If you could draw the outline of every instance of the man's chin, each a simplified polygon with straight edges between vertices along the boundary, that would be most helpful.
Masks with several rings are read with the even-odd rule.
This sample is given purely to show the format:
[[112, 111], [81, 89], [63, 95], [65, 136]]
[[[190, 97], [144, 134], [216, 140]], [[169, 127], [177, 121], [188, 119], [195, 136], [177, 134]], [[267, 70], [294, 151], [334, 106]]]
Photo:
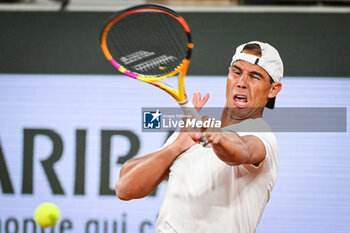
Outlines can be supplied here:
[[228, 109], [228, 114], [232, 120], [235, 120], [240, 121], [252, 118], [256, 118], [260, 115], [262, 115], [258, 113], [262, 112], [262, 108], [256, 108], [246, 107], [242, 108], [242, 107], [235, 106]]
[[250, 114], [249, 114], [250, 112], [248, 107], [240, 108], [242, 107], [233, 106], [235, 107], [230, 108], [229, 110], [229, 114], [232, 119], [237, 120], [241, 120], [248, 119]]

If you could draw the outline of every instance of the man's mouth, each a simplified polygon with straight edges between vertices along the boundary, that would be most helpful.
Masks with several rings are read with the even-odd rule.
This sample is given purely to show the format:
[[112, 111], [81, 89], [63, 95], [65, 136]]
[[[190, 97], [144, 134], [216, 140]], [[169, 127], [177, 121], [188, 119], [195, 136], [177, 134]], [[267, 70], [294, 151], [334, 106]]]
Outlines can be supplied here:
[[243, 108], [247, 107], [248, 103], [248, 100], [246, 95], [244, 94], [235, 94], [233, 98], [234, 100], [234, 104], [238, 107]]

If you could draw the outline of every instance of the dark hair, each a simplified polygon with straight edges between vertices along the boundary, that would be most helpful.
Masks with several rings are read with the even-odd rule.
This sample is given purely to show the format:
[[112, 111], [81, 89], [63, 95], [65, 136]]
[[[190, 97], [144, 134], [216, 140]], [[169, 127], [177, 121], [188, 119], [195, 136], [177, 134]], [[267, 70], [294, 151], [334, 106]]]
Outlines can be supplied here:
[[253, 44], [246, 44], [243, 49], [243, 50], [247, 50], [252, 52], [257, 55], [261, 57], [262, 55], [261, 47], [257, 44], [255, 43], [251, 43]]

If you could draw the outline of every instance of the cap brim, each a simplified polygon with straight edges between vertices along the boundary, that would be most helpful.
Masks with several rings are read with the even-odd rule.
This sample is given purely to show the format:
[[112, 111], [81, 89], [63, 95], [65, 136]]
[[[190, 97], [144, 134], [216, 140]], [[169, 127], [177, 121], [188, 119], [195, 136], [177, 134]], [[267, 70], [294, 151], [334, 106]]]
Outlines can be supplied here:
[[276, 97], [272, 98], [271, 97], [266, 105], [267, 108], [273, 109], [275, 105], [275, 101]]

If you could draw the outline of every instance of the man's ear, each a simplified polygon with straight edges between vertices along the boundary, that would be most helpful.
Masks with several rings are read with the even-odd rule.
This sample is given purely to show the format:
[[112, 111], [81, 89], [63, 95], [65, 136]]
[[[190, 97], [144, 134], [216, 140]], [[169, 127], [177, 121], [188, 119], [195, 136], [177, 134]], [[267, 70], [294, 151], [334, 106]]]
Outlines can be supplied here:
[[272, 98], [276, 97], [276, 96], [280, 91], [282, 88], [282, 84], [280, 83], [272, 83], [272, 88], [271, 86], [270, 92], [268, 96], [268, 98]]

